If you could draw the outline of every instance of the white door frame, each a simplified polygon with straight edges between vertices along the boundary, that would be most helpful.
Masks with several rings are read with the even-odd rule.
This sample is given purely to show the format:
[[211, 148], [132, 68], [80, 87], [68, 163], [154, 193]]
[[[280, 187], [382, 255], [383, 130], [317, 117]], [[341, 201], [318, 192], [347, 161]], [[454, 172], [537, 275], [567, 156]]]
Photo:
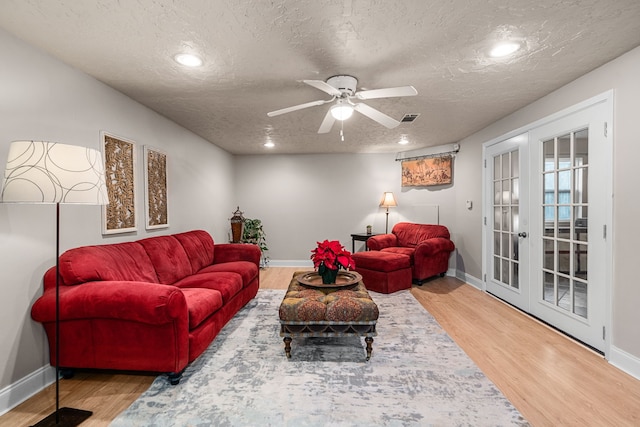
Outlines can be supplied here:
[[[552, 122], [599, 103], [607, 103], [606, 122], [608, 146], [606, 159], [602, 159], [610, 166], [609, 171], [613, 169], [613, 106], [614, 90], [609, 90], [558, 112], [492, 139], [483, 144], [483, 162], [488, 161], [486, 152], [488, 147]], [[604, 308], [604, 326], [606, 331], [604, 343], [604, 355], [607, 360], [611, 349], [612, 302], [613, 266], [613, 237], [614, 233], [613, 226], [613, 175], [611, 171], [604, 179], [607, 190], [610, 194], [605, 211], [607, 235], [605, 242], [606, 247], [605, 268], [606, 282]], [[482, 290], [486, 292], [487, 268], [487, 258], [492, 255], [486, 252], [487, 243], [487, 236], [488, 210], [491, 205], [491, 200], [487, 200], [487, 181], [493, 177], [487, 177], [487, 168], [482, 168], [483, 173], [482, 182], [482, 210], [484, 219], [483, 223], [482, 242]]]

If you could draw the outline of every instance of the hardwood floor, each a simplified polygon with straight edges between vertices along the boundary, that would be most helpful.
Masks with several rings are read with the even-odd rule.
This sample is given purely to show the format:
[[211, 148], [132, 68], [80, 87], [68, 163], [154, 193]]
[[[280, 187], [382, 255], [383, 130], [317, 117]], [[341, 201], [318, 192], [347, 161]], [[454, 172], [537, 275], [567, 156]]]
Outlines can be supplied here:
[[[640, 382], [610, 365], [599, 355], [485, 293], [454, 278], [446, 277], [433, 280], [411, 290], [416, 299], [433, 315], [447, 332], [520, 411], [533, 426], [640, 426]], [[87, 427], [106, 426], [153, 382], [154, 376], [79, 372], [73, 379], [60, 381], [60, 405], [94, 411], [94, 415], [81, 425]], [[53, 411], [55, 404], [55, 389], [52, 385], [0, 418], [0, 426], [28, 426], [38, 421]], [[271, 267], [261, 271], [261, 289], [286, 289], [292, 273], [301, 269]]]
[[411, 292], [416, 298], [437, 320], [447, 332], [525, 417], [533, 426], [640, 426], [640, 381], [612, 366], [600, 355], [486, 293], [453, 278], [446, 277], [426, 283], [421, 287], [414, 286]]

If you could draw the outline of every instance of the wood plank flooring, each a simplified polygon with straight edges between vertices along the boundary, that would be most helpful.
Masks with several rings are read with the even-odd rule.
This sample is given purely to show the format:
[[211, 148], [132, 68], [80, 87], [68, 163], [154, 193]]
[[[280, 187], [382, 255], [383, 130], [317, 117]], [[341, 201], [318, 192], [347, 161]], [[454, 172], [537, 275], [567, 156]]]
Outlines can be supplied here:
[[[411, 291], [418, 301], [429, 311], [456, 342], [534, 426], [640, 426], [640, 382], [610, 365], [602, 357], [489, 295], [454, 278], [446, 277], [430, 281], [421, 286], [414, 286]], [[154, 376], [83, 372], [68, 380], [60, 380], [60, 405], [94, 411], [94, 415], [81, 425], [85, 427], [104, 427], [132, 403], [153, 381]], [[0, 426], [27, 426], [37, 422], [53, 411], [55, 406], [55, 387], [50, 386], [0, 418]], [[300, 268], [271, 267], [261, 271], [261, 289], [286, 289], [292, 273]]]

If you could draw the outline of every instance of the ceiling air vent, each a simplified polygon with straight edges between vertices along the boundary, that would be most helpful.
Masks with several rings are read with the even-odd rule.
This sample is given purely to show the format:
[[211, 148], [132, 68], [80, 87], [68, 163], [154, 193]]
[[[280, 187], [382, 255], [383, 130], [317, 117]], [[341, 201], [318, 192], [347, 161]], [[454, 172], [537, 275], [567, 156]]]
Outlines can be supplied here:
[[402, 117], [401, 122], [412, 122], [421, 114], [405, 114], [403, 118]]

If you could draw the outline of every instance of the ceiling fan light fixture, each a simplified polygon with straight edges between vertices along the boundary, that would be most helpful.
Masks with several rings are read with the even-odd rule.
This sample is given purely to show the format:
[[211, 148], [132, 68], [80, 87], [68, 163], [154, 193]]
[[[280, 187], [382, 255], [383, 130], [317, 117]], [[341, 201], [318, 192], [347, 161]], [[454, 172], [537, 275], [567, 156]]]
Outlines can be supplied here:
[[179, 64], [189, 67], [200, 67], [203, 63], [202, 59], [196, 55], [187, 53], [175, 54], [174, 59]]
[[341, 120], [342, 121], [350, 118], [353, 113], [353, 106], [346, 104], [340, 103], [331, 107], [331, 113], [333, 117], [337, 120]]

